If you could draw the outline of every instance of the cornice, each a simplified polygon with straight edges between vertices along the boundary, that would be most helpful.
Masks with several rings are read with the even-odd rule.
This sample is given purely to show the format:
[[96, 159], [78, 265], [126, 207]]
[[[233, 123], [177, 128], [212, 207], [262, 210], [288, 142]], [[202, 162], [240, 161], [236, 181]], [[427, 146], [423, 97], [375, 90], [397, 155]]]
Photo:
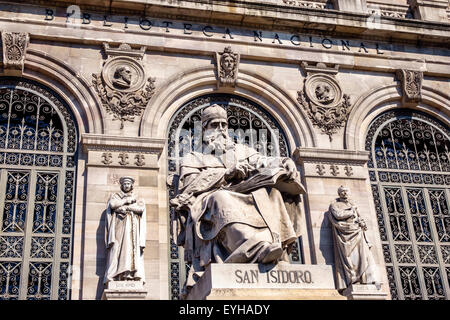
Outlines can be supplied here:
[[[378, 28], [370, 28], [370, 13], [346, 12], [331, 9], [309, 8], [287, 5], [280, 0], [273, 2], [258, 0], [232, 1], [206, 0], [180, 0], [176, 1], [158, 0], [78, 0], [77, 4], [83, 11], [100, 12], [111, 15], [130, 15], [208, 23], [238, 27], [245, 27], [262, 28], [266, 30], [284, 30], [288, 31], [301, 30], [311, 30], [337, 34], [351, 34], [393, 39], [413, 39], [429, 43], [448, 42], [450, 38], [450, 23], [433, 22], [418, 20], [383, 16], [378, 18]], [[20, 4], [33, 4], [42, 6], [57, 7], [63, 8], [74, 3], [69, 0], [23, 0]], [[429, 30], [437, 30], [444, 31], [436, 35], [430, 36]]]

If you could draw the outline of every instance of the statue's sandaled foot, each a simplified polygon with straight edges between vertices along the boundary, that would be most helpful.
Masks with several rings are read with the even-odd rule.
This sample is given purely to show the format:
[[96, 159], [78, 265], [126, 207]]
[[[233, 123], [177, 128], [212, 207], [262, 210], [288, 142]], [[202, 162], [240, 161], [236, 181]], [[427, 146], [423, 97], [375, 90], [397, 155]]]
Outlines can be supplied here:
[[280, 259], [283, 253], [283, 251], [280, 244], [278, 243], [272, 243], [263, 251], [261, 257], [262, 255], [261, 263], [265, 264], [276, 261], [276, 260]]

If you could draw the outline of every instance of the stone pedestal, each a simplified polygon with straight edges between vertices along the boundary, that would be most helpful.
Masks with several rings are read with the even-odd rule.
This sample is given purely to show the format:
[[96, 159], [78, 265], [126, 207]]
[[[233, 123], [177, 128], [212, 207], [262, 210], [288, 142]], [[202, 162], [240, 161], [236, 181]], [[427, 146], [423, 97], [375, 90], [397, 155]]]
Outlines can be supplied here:
[[339, 294], [335, 287], [333, 272], [331, 265], [311, 265], [289, 264], [280, 264], [276, 266], [267, 266], [255, 264], [212, 264], [206, 270], [201, 278], [192, 289], [187, 297], [187, 300], [287, 300], [346, 300], [346, 297]]
[[144, 285], [142, 281], [110, 281], [104, 291], [102, 296], [102, 300], [144, 300], [147, 295], [147, 290], [145, 290]]
[[387, 294], [383, 292], [380, 288], [373, 284], [353, 284], [343, 291], [343, 295], [344, 295], [350, 300], [387, 300]]

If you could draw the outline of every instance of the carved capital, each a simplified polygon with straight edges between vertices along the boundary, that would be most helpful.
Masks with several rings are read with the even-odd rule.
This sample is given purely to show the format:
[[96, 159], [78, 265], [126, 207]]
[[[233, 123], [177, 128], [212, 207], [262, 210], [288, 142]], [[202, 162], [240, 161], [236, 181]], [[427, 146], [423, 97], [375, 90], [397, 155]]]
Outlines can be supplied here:
[[333, 75], [337, 73], [338, 65], [333, 68], [329, 68], [322, 64], [318, 64], [313, 68], [306, 63], [302, 63], [302, 68], [307, 72], [307, 76], [305, 80], [303, 89], [298, 92], [297, 100], [307, 113], [313, 124], [321, 129], [323, 133], [327, 134], [332, 142], [332, 135], [337, 132], [340, 128], [344, 126], [346, 120], [347, 120], [351, 105], [349, 96], [343, 93], [339, 84]]
[[3, 31], [1, 33], [3, 53], [3, 65], [5, 74], [19, 76], [23, 74], [25, 56], [26, 52], [29, 42], [29, 34], [22, 32], [7, 32]]
[[216, 57], [217, 79], [218, 77], [217, 86], [218, 88], [224, 86], [235, 87], [237, 80], [238, 70], [240, 59], [240, 54], [233, 52], [230, 46], [227, 46], [222, 53], [216, 53]]
[[423, 73], [420, 71], [415, 71], [409, 70], [401, 69], [396, 72], [397, 79], [401, 82], [403, 102], [419, 102], [421, 99], [421, 92], [423, 77]]
[[142, 58], [146, 48], [142, 46], [140, 50], [132, 49], [129, 45], [123, 44], [118, 47], [120, 48], [111, 49], [108, 44], [104, 44], [105, 51], [108, 56], [101, 73], [93, 74], [93, 84], [102, 101], [103, 105], [107, 112], [113, 115], [113, 120], [118, 120], [122, 123], [120, 129], [124, 129], [124, 122], [128, 121], [133, 122], [136, 116], [140, 117], [148, 102], [155, 92], [155, 78], [147, 77], [142, 62]]

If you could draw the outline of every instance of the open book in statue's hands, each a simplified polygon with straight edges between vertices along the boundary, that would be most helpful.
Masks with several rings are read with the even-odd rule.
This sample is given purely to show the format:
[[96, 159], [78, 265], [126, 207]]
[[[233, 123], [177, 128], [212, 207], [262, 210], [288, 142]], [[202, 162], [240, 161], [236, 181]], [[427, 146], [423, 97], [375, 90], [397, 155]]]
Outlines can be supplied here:
[[256, 173], [245, 180], [233, 185], [227, 187], [228, 190], [243, 193], [249, 192], [256, 189], [263, 187], [273, 187], [277, 188], [280, 192], [284, 192], [293, 195], [304, 193], [306, 193], [306, 190], [298, 179], [289, 179], [287, 169], [280, 167], [274, 168], [262, 168]]

